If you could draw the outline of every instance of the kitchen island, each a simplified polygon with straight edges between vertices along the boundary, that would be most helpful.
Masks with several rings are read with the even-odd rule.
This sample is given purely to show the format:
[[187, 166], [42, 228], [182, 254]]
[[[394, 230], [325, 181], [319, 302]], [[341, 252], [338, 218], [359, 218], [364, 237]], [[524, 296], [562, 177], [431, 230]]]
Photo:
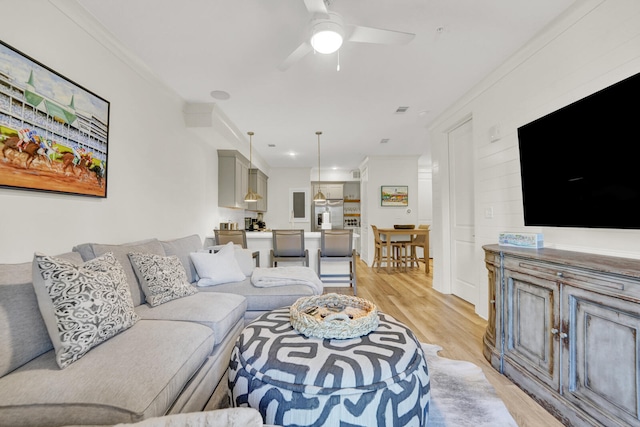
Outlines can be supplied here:
[[[252, 250], [260, 252], [260, 267], [270, 267], [270, 252], [272, 248], [272, 233], [269, 231], [261, 231], [249, 232], [246, 233], [247, 239], [247, 247]], [[305, 232], [305, 248], [309, 253], [309, 267], [317, 272], [318, 254], [318, 249], [320, 249], [321, 239], [321, 232]], [[348, 273], [349, 269], [349, 264], [346, 260], [344, 263], [340, 262], [333, 262], [329, 264], [323, 264], [323, 272], [332, 273]], [[215, 239], [211, 236], [207, 236], [205, 246], [214, 245]], [[279, 262], [278, 266], [295, 265], [303, 265], [300, 263], [293, 263]], [[356, 248], [356, 239], [360, 236], [354, 233], [353, 236], [353, 247]], [[348, 282], [343, 284], [332, 284], [332, 286], [349, 286]]]

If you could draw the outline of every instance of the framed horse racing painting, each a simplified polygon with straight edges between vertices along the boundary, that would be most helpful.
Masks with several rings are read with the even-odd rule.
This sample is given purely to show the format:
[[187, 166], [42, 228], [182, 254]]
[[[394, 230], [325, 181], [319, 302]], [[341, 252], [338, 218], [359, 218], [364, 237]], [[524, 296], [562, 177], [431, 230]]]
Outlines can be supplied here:
[[15, 189], [45, 191], [106, 198], [107, 194], [107, 162], [108, 152], [109, 102], [10, 46], [0, 40], [0, 186]]

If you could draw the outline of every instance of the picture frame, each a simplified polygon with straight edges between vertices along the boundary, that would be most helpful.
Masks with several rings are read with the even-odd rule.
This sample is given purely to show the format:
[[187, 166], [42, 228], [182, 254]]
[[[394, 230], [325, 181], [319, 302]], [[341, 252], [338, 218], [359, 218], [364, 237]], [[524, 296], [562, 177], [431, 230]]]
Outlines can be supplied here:
[[381, 206], [386, 207], [408, 207], [408, 186], [396, 185], [382, 185], [381, 188]]
[[103, 198], [107, 198], [107, 175], [110, 102], [4, 42], [0, 41], [0, 187], [23, 190], [33, 190]]

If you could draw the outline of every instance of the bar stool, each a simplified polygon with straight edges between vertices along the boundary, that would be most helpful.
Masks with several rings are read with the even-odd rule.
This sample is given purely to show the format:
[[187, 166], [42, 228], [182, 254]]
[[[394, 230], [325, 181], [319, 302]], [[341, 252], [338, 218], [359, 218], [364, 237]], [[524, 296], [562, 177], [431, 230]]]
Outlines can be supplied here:
[[[246, 230], [214, 230], [215, 240], [216, 246], [220, 246], [232, 242], [237, 245], [240, 245], [243, 249], [247, 249], [247, 245]], [[257, 251], [252, 252], [252, 256], [255, 260], [256, 264], [256, 268], [260, 266], [260, 253], [261, 252]]]
[[[357, 295], [356, 278], [356, 252], [353, 248], [353, 229], [338, 229], [336, 230], [321, 230], [321, 246], [318, 250], [318, 275], [321, 281], [325, 283], [349, 283], [353, 288], [354, 296]], [[332, 274], [322, 273], [321, 266], [323, 262], [346, 262], [349, 261], [349, 273], [334, 273]]]
[[305, 249], [304, 238], [304, 230], [300, 229], [296, 230], [272, 230], [272, 248], [270, 252], [270, 261], [271, 267], [277, 266], [277, 262], [283, 262], [302, 261], [305, 266], [309, 267], [309, 254], [307, 249]]

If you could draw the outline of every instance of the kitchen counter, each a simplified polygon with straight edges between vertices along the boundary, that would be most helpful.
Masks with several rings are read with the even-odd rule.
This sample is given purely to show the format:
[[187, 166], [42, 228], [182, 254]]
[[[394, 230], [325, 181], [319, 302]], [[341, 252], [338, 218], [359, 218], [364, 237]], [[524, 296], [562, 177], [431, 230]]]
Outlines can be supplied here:
[[[272, 235], [271, 231], [248, 231], [246, 234], [248, 248], [260, 252], [260, 257], [261, 267], [270, 267], [270, 252], [272, 248]], [[309, 252], [309, 267], [317, 272], [318, 252], [320, 245], [321, 232], [305, 232], [305, 247]], [[340, 274], [349, 271], [349, 262], [331, 262], [333, 263], [323, 265], [323, 272]], [[213, 236], [207, 236], [205, 240], [205, 246], [213, 246], [215, 241]], [[301, 263], [290, 263], [280, 262], [279, 266], [292, 265], [301, 265]], [[354, 241], [353, 244], [355, 249], [356, 240], [360, 236], [354, 232], [353, 237]], [[332, 286], [350, 286], [347, 283], [343, 284], [332, 284]]]

